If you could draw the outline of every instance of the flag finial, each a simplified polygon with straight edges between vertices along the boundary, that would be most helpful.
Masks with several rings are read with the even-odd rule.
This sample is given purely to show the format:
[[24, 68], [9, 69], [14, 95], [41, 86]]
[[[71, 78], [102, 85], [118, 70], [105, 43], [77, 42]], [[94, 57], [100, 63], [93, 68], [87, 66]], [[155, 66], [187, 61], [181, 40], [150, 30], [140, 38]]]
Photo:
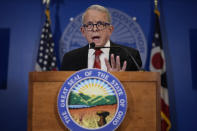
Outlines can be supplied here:
[[158, 0], [154, 0], [155, 9], [158, 9]]
[[42, 0], [43, 4], [46, 4], [46, 8], [48, 9], [50, 4], [50, 0]]
[[50, 23], [51, 22], [50, 17], [50, 9], [49, 11], [50, 0], [42, 0], [44, 6], [45, 5], [46, 6], [45, 13], [47, 17], [47, 19], [49, 22]]
[[158, 0], [154, 0], [154, 3], [155, 7], [154, 11], [157, 16], [160, 16], [160, 13], [158, 9]]

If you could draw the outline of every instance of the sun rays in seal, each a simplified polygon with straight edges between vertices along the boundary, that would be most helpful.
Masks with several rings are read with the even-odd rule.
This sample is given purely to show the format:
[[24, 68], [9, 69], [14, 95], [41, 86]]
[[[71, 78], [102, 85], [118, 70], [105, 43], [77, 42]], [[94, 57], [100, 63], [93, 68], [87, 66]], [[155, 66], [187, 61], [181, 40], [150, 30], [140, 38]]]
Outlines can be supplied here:
[[92, 96], [92, 97], [96, 96], [100, 96], [115, 95], [115, 93], [111, 86], [109, 85], [110, 84], [102, 80], [93, 78], [91, 78], [89, 79], [83, 80], [77, 83], [72, 89], [73, 92], [77, 93], [81, 93]]

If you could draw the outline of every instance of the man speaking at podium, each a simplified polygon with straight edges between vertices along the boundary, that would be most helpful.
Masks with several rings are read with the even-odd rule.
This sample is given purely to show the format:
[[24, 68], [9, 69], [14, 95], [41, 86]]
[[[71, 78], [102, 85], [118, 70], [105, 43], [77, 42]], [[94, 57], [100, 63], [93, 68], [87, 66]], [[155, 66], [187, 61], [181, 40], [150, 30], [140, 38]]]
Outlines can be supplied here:
[[61, 70], [80, 70], [86, 68], [98, 68], [107, 71], [133, 71], [140, 70], [142, 64], [139, 52], [136, 49], [116, 44], [111, 41], [110, 42], [110, 37], [114, 29], [114, 28], [111, 24], [111, 17], [109, 11], [105, 7], [98, 5], [92, 5], [83, 13], [82, 18], [82, 22], [83, 24], [80, 30], [81, 30], [82, 34], [86, 39], [89, 44], [81, 48], [77, 49], [76, 49], [65, 54], [62, 61]]

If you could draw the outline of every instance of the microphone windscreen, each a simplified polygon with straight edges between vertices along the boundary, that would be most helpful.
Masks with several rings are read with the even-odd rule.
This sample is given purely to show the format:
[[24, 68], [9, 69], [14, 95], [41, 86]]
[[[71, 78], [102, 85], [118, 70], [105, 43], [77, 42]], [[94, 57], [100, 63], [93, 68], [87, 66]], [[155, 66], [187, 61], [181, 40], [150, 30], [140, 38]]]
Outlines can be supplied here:
[[90, 49], [94, 49], [95, 47], [95, 43], [93, 42], [91, 43], [90, 44]]

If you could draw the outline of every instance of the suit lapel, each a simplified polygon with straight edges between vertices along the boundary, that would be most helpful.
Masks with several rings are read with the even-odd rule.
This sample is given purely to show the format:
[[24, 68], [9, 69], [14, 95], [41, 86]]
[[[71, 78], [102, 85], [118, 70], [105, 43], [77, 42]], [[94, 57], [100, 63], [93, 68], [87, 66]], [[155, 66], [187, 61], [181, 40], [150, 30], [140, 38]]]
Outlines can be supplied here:
[[[82, 69], [87, 68], [88, 68], [88, 53], [89, 45], [86, 46], [82, 48], [82, 53], [77, 55], [81, 55], [79, 61], [81, 61], [80, 64], [81, 62], [81, 67]], [[81, 60], [81, 58], [82, 58], [82, 59]]]

